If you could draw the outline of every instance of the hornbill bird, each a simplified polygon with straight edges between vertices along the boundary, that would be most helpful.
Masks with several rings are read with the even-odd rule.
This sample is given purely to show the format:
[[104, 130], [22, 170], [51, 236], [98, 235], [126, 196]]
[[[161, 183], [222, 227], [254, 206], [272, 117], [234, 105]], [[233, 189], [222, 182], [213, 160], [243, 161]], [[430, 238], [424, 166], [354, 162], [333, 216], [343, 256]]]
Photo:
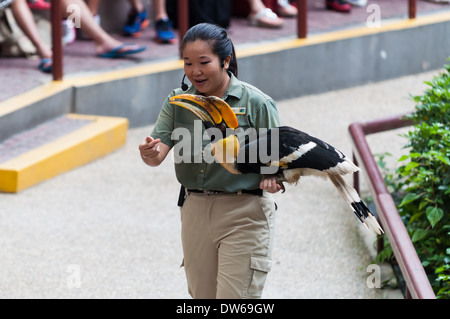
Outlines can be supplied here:
[[[342, 176], [360, 170], [353, 162], [340, 151], [327, 143], [304, 132], [288, 126], [283, 126], [266, 130], [259, 134], [253, 139], [248, 139], [240, 145], [236, 133], [238, 126], [238, 121], [231, 107], [224, 101], [218, 97], [187, 94], [180, 94], [170, 98], [169, 103], [180, 106], [194, 113], [203, 123], [206, 129], [217, 128], [221, 131], [220, 137], [211, 142], [211, 151], [218, 162], [227, 170], [233, 174], [257, 173], [263, 175], [273, 175], [284, 193], [285, 189], [283, 183], [296, 184], [302, 176], [315, 176], [330, 180], [344, 199], [352, 208], [356, 216], [365, 226], [380, 235], [384, 232], [376, 219], [359, 196], [356, 190], [347, 183]], [[260, 151], [263, 147], [270, 156], [261, 156]], [[270, 171], [270, 174], [263, 173]]]

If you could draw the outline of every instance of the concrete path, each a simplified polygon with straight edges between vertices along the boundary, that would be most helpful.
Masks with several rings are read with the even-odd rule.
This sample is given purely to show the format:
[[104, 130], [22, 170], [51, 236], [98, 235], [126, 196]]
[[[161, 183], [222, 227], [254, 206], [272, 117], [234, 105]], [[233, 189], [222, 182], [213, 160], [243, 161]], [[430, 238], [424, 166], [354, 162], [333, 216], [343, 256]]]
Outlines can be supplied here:
[[[178, 267], [182, 260], [179, 213], [176, 203], [179, 186], [175, 179], [172, 162], [169, 158], [160, 168], [149, 168], [140, 161], [137, 145], [153, 128], [148, 126], [130, 130], [126, 146], [108, 156], [16, 194], [0, 194], [0, 298], [188, 298], [183, 268]], [[374, 237], [368, 234], [329, 182], [307, 178], [296, 187], [288, 187], [287, 193], [274, 195], [278, 208], [276, 224], [276, 238], [272, 270], [268, 278], [263, 298], [401, 298], [399, 291], [371, 288], [367, 287], [367, 268], [372, 262]], [[350, 123], [381, 118], [412, 111], [414, 106], [408, 94], [420, 94], [426, 87], [423, 81], [430, 80], [438, 71], [426, 73], [353, 88], [278, 102], [282, 124], [296, 127], [317, 136], [351, 155], [351, 146], [347, 128]], [[389, 151], [395, 154], [406, 141], [398, 136], [398, 131], [369, 136], [374, 153]], [[367, 186], [362, 184], [362, 194], [367, 195]]]

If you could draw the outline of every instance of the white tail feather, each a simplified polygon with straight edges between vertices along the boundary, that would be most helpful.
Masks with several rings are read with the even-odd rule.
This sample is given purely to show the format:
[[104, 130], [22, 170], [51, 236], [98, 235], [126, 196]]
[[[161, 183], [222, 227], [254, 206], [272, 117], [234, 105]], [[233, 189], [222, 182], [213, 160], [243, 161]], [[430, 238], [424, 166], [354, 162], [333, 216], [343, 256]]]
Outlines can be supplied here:
[[369, 212], [369, 218], [365, 219], [365, 223], [366, 221], [369, 225], [370, 230], [371, 229], [379, 235], [380, 235], [385, 232], [383, 230], [381, 227], [374, 216]]
[[384, 232], [379, 224], [373, 215], [362, 201], [359, 195], [354, 188], [349, 185], [341, 176], [337, 175], [330, 175], [328, 176], [346, 202], [354, 209], [356, 213], [368, 230], [370, 229], [379, 235]]

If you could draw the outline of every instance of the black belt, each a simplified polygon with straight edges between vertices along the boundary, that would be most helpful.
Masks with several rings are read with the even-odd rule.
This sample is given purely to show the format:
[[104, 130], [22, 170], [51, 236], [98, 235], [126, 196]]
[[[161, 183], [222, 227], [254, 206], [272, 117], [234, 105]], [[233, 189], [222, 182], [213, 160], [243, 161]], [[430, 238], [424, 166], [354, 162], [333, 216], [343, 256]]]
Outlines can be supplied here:
[[208, 195], [227, 194], [234, 195], [245, 194], [249, 194], [257, 196], [262, 196], [263, 194], [263, 190], [261, 189], [247, 190], [243, 190], [235, 192], [228, 192], [222, 191], [208, 190], [188, 189], [187, 188], [187, 192], [190, 193], [199, 193]]

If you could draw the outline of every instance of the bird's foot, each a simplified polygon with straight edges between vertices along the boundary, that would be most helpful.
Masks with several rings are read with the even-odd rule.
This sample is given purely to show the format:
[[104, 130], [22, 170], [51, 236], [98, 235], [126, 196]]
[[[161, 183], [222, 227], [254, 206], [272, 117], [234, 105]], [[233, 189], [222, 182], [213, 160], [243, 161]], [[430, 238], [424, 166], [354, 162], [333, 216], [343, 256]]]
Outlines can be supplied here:
[[286, 190], [284, 185], [283, 182], [279, 181], [277, 181], [277, 184], [280, 185], [280, 188], [282, 192], [283, 194], [285, 191]]

